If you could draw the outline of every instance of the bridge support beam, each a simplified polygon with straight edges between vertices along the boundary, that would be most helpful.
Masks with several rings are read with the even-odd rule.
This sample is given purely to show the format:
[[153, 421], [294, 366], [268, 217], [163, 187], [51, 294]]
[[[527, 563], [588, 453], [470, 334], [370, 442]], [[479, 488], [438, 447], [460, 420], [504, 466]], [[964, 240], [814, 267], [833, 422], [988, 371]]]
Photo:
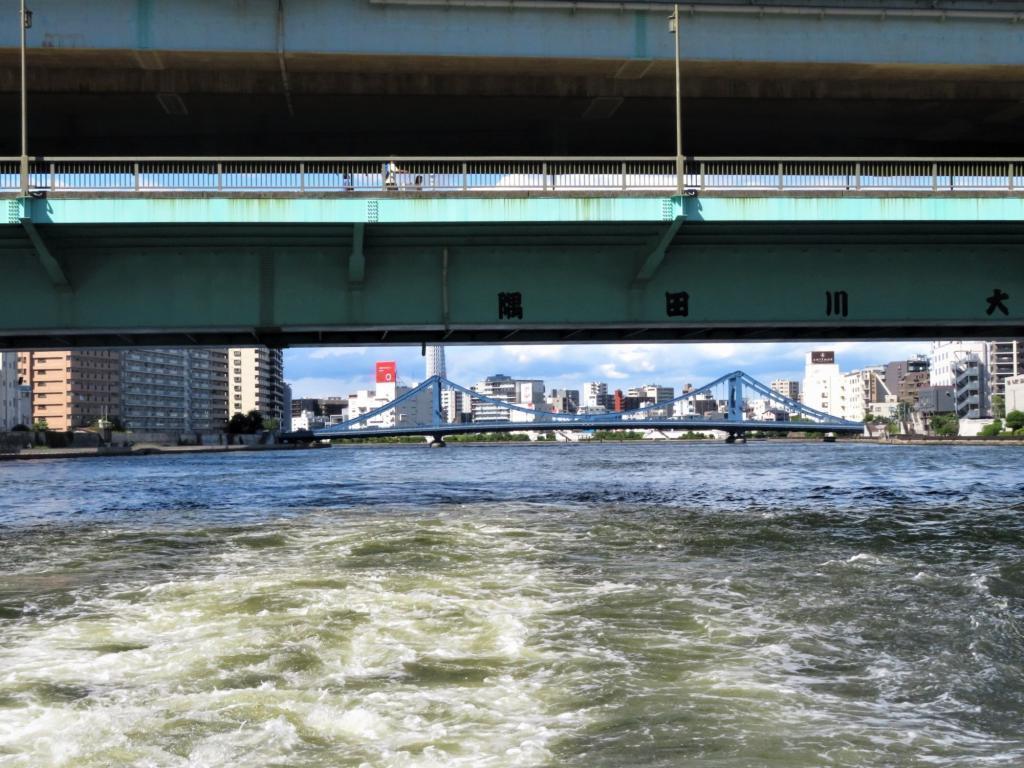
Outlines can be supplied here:
[[358, 222], [352, 226], [352, 244], [348, 262], [348, 279], [350, 315], [353, 320], [362, 314], [363, 302], [363, 286], [366, 268], [366, 258], [364, 250], [365, 224]]
[[644, 290], [663, 262], [667, 251], [683, 223], [683, 215], [678, 215], [667, 226], [656, 242], [652, 243], [630, 286], [630, 313], [633, 318], [639, 315]]
[[21, 217], [20, 222], [37, 255], [38, 260], [47, 273], [54, 287], [59, 291], [68, 292], [72, 290], [71, 283], [63, 266], [59, 259], [53, 255], [46, 243], [36, 228], [31, 218]]

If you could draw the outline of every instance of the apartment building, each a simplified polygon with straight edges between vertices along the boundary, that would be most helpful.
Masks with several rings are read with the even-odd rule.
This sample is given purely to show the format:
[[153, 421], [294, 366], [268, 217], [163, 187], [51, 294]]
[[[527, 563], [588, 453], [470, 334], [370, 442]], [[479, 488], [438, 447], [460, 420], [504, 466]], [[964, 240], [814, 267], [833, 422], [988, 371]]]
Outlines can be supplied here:
[[257, 411], [266, 419], [282, 420], [284, 415], [283, 351], [260, 346], [228, 349], [228, 375], [229, 417], [237, 413], [244, 415], [253, 410]]
[[863, 420], [869, 414], [874, 414], [876, 405], [885, 403], [895, 406], [895, 398], [885, 384], [885, 366], [875, 365], [848, 372], [842, 375], [841, 407], [839, 416], [848, 420], [857, 421]]
[[946, 341], [933, 343], [929, 356], [931, 386], [952, 387], [954, 395], [954, 410], [960, 418], [981, 418], [990, 413], [991, 384], [988, 370], [989, 352], [988, 344], [983, 341]]
[[930, 385], [930, 378], [929, 361], [924, 355], [908, 360], [894, 361], [886, 364], [884, 377], [886, 386], [892, 394], [896, 396], [898, 402], [911, 406], [915, 405], [918, 401], [920, 390]]
[[121, 352], [121, 418], [126, 428], [135, 431], [218, 431], [224, 428], [228, 419], [228, 354], [225, 348], [169, 349], [134, 349]]
[[1009, 339], [1011, 340], [992, 341], [988, 342], [988, 368], [991, 396], [1005, 395], [1005, 383], [1008, 378], [1024, 375], [1024, 339]]
[[121, 353], [117, 351], [83, 349], [18, 353], [18, 374], [24, 384], [32, 389], [32, 420], [44, 420], [51, 429], [66, 430], [89, 426], [104, 418], [121, 417]]
[[800, 381], [778, 379], [771, 382], [770, 388], [778, 394], [795, 401], [799, 401], [800, 397]]

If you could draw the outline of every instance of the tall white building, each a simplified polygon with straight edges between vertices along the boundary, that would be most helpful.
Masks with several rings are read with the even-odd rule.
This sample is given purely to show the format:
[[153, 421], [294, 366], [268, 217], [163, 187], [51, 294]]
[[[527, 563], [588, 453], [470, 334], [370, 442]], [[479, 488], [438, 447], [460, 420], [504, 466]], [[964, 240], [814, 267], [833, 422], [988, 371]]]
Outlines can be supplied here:
[[588, 382], [583, 384], [580, 393], [580, 399], [579, 406], [586, 408], [595, 408], [605, 406], [608, 391], [607, 382]]
[[[408, 392], [412, 388], [398, 383], [397, 369], [394, 362], [376, 362], [376, 382], [374, 390], [361, 390], [348, 396], [347, 416], [349, 420], [364, 416], [390, 403], [399, 396]], [[425, 390], [399, 405], [388, 409], [352, 426], [356, 428], [389, 428], [407, 426], [421, 426], [431, 424], [433, 420], [433, 395], [431, 391]]]
[[835, 360], [834, 351], [811, 351], [805, 356], [805, 370], [802, 388], [802, 403], [808, 407], [841, 417], [843, 412], [843, 379]]
[[229, 400], [229, 417], [237, 413], [245, 414], [253, 410], [257, 411], [266, 419], [276, 419], [280, 423], [284, 416], [283, 351], [262, 347], [229, 348], [228, 352]]
[[429, 344], [425, 346], [426, 358], [426, 377], [429, 378], [436, 375], [445, 378], [447, 375], [446, 371], [445, 352], [444, 346], [440, 344]]

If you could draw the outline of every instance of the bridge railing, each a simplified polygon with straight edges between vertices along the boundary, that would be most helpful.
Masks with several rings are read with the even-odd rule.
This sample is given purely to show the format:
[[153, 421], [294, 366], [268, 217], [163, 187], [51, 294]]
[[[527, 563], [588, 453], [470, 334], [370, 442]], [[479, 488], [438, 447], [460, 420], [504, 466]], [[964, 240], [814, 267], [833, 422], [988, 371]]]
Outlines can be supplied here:
[[[244, 158], [191, 158], [151, 157], [127, 158], [34, 158], [30, 164], [29, 188], [54, 193], [113, 193], [135, 195], [171, 193], [409, 193], [460, 194], [514, 192], [556, 193], [599, 192], [670, 192], [686, 189], [727, 192], [744, 191], [774, 192], [819, 191], [842, 193], [914, 192], [939, 194], [963, 191], [1011, 192], [1024, 190], [1024, 158], [737, 158], [721, 157], [689, 158], [677, 168], [675, 158], [653, 157], [613, 158], [522, 158], [512, 157], [476, 158]], [[0, 193], [16, 193], [20, 188], [18, 158], [0, 158]]]

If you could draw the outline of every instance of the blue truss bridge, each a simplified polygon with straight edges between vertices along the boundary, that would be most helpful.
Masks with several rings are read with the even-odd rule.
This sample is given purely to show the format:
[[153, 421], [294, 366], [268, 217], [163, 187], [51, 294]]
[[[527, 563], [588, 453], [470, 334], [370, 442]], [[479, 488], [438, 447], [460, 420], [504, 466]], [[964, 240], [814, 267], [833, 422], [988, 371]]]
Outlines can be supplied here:
[[563, 413], [530, 408], [479, 393], [440, 376], [431, 377], [399, 394], [391, 401], [329, 427], [287, 433], [281, 437], [287, 441], [308, 441], [330, 439], [412, 436], [428, 436], [441, 445], [447, 435], [535, 430], [550, 432], [624, 430], [695, 431], [717, 430], [727, 433], [730, 442], [752, 432], [789, 432], [862, 434], [863, 422], [848, 421], [808, 407], [780, 394], [742, 371], [735, 371], [668, 401], [624, 411]]

